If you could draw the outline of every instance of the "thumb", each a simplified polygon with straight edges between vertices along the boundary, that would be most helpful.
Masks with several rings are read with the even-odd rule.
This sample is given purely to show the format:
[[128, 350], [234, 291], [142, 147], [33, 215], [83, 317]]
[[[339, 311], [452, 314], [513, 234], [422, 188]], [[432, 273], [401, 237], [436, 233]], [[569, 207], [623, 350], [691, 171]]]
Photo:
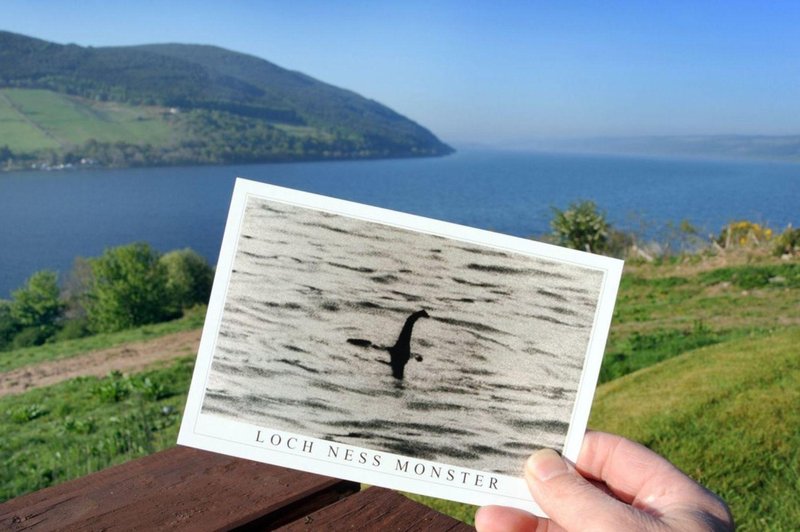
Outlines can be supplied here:
[[550, 449], [542, 449], [532, 454], [525, 464], [525, 476], [530, 490], [535, 500], [551, 520], [567, 530], [639, 530], [648, 528], [640, 513], [629, 506], [614, 498], [579, 475], [575, 468], [554, 451]]

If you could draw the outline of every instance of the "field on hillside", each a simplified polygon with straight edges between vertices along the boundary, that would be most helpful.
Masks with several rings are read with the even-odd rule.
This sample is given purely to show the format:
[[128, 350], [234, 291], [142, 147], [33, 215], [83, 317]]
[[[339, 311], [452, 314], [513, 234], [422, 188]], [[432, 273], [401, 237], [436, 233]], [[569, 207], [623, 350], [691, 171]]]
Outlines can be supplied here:
[[169, 143], [175, 138], [175, 127], [167, 109], [156, 107], [135, 107], [119, 103], [94, 101], [45, 90], [31, 89], [0, 89], [0, 146], [7, 145], [11, 151], [19, 153], [81, 145], [93, 138], [107, 142], [121, 142], [158, 145]]
[[[640, 441], [665, 456], [729, 501], [740, 530], [792, 530], [800, 520], [800, 431], [800, 356], [800, 263], [747, 253], [697, 258], [665, 264], [634, 264], [626, 266], [603, 369], [604, 384], [599, 387], [590, 422], [591, 428], [619, 433]], [[0, 500], [5, 499], [173, 445], [189, 381], [192, 359], [183, 359], [170, 366], [131, 376], [86, 377], [0, 399], [0, 433], [14, 435], [0, 441]], [[475, 507], [413, 496], [442, 511], [471, 523]], [[44, 346], [55, 354], [24, 352], [30, 364], [51, 358], [79, 356], [80, 348], [52, 351], [55, 346]], [[19, 352], [0, 353], [1, 357], [15, 358]]]

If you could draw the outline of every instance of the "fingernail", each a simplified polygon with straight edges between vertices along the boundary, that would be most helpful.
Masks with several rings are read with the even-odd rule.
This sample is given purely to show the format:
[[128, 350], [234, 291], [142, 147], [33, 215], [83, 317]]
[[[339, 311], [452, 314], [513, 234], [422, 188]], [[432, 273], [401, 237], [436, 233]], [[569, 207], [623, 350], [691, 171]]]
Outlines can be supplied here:
[[526, 463], [526, 471], [538, 480], [544, 482], [552, 478], [563, 474], [569, 471], [567, 465], [560, 455], [551, 449], [542, 449], [533, 453], [528, 459]]

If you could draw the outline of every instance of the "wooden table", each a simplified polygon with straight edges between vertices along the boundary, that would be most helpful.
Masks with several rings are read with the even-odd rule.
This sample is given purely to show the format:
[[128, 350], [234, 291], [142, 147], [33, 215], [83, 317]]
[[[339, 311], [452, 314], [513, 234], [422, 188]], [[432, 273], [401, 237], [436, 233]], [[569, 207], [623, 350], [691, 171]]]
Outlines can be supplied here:
[[428, 508], [392, 491], [374, 487], [360, 492], [359, 484], [180, 446], [10, 500], [0, 505], [0, 529], [7, 530], [269, 530], [280, 528], [288, 530], [473, 530], [469, 526]]

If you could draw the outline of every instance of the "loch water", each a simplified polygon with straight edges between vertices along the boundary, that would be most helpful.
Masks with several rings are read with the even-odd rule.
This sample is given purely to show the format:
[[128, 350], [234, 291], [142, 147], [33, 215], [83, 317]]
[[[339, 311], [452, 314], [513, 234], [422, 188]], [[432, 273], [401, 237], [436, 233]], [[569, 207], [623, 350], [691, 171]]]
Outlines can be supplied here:
[[701, 234], [716, 233], [729, 221], [743, 219], [766, 223], [777, 230], [798, 221], [797, 203], [800, 198], [800, 164], [733, 161], [710, 161], [467, 150], [442, 158], [278, 164], [0, 173], [0, 298], [5, 298], [36, 270], [53, 269], [66, 276], [76, 256], [97, 256], [107, 247], [145, 240], [162, 252], [190, 246], [213, 262], [217, 259], [234, 180], [237, 176], [519, 236], [533, 237], [547, 233], [553, 207], [563, 208], [575, 200], [593, 199], [617, 227], [656, 233], [670, 221], [687, 220], [701, 229]]

